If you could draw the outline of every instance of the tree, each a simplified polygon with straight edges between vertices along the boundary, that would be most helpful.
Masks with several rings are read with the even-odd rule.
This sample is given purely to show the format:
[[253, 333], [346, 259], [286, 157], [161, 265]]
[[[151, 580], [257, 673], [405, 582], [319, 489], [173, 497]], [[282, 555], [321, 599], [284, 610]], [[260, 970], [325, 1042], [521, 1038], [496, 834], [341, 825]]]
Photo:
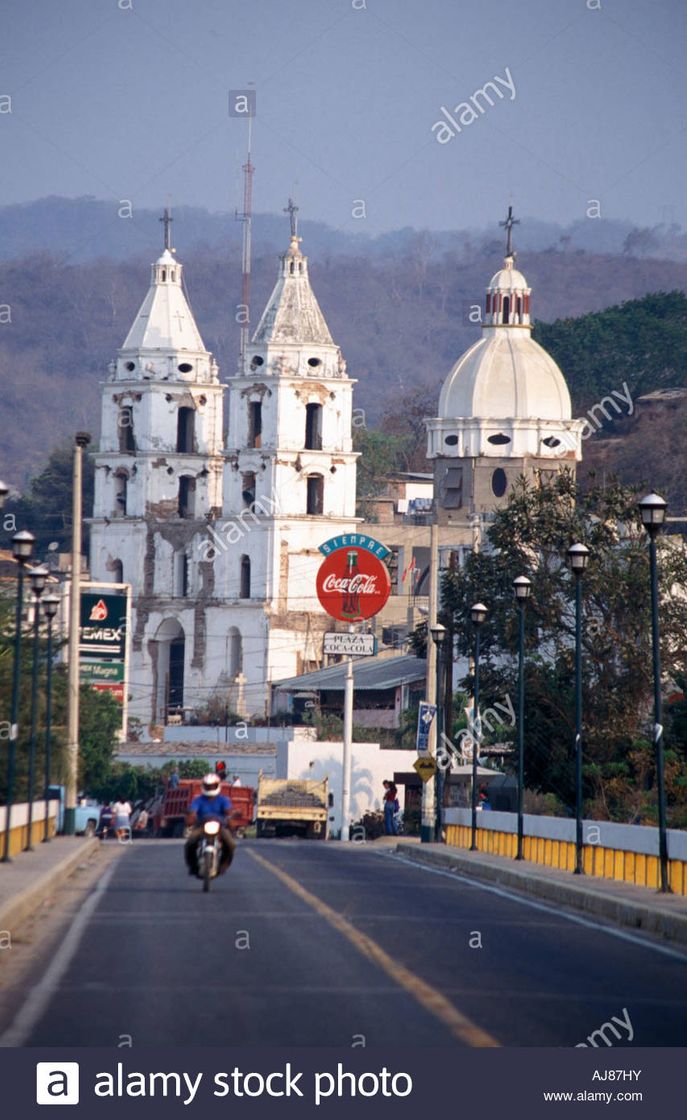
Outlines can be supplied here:
[[[461, 654], [470, 655], [474, 647], [474, 633], [468, 618], [471, 604], [480, 599], [490, 607], [482, 632], [481, 705], [485, 708], [516, 694], [517, 614], [513, 602], [512, 579], [524, 573], [532, 580], [532, 597], [527, 607], [526, 734], [526, 779], [531, 787], [556, 794], [570, 808], [574, 801], [573, 741], [574, 613], [572, 579], [564, 556], [569, 545], [578, 539], [591, 549], [591, 561], [583, 579], [583, 638], [585, 795], [596, 814], [618, 819], [654, 816], [653, 761], [640, 753], [652, 721], [652, 678], [648, 550], [638, 517], [636, 492], [615, 483], [580, 494], [572, 476], [565, 471], [549, 485], [532, 486], [523, 478], [511, 493], [507, 506], [496, 512], [482, 551], [470, 554], [463, 570], [448, 571], [443, 581], [443, 621], [453, 628]], [[661, 611], [663, 668], [666, 680], [673, 680], [687, 668], [687, 556], [684, 546], [673, 538], [659, 538], [662, 606]], [[682, 818], [687, 806], [680, 780], [686, 776], [684, 757], [668, 745], [673, 820]], [[627, 795], [636, 778], [646, 791], [639, 810]], [[464, 683], [471, 693], [472, 679]]]
[[[30, 483], [28, 495], [7, 502], [4, 515], [13, 514], [18, 528], [27, 529], [36, 536], [35, 554], [37, 558], [43, 556], [51, 542], [57, 542], [60, 552], [71, 550], [73, 446], [70, 442], [57, 447], [52, 451], [44, 468]], [[93, 505], [94, 487], [94, 466], [92, 458], [87, 453], [83, 458], [83, 507], [86, 515], [90, 514]], [[85, 529], [84, 548], [87, 543], [87, 525]]]

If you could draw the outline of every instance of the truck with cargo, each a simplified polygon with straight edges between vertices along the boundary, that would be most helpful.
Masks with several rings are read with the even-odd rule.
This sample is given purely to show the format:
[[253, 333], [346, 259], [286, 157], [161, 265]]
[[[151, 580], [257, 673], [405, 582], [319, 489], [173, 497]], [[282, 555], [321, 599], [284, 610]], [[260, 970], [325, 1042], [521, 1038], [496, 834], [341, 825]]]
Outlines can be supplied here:
[[[174, 787], [167, 782], [163, 796], [155, 811], [153, 831], [154, 835], [165, 837], [182, 837], [185, 831], [186, 819], [193, 799], [201, 793], [202, 779], [181, 779], [178, 786]], [[241, 835], [254, 819], [255, 793], [254, 788], [234, 785], [229, 782], [221, 782], [221, 792], [231, 800], [233, 808], [231, 823], [232, 829]]]
[[328, 780], [307, 780], [267, 778], [260, 775], [257, 798], [257, 837], [301, 836], [308, 839], [327, 839], [330, 798], [328, 791]]

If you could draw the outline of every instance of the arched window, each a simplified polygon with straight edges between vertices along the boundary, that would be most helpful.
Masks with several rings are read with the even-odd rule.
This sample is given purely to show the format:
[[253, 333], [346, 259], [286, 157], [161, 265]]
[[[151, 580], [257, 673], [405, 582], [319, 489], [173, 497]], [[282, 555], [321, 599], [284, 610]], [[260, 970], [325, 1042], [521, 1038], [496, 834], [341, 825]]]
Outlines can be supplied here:
[[194, 432], [195, 410], [189, 407], [180, 407], [178, 411], [177, 422], [177, 444], [176, 451], [182, 453], [192, 453], [194, 449]]
[[249, 401], [248, 428], [248, 447], [255, 448], [260, 448], [262, 441], [262, 404], [258, 401]]
[[239, 598], [248, 600], [251, 596], [251, 565], [250, 558], [246, 555], [242, 555], [240, 563], [240, 575]]
[[510, 297], [506, 296], [503, 300], [503, 311], [502, 322], [505, 324], [509, 323], [510, 319], [510, 308], [511, 304]]
[[189, 592], [189, 565], [188, 556], [185, 550], [179, 550], [174, 555], [173, 561], [174, 567], [174, 595], [180, 597], [186, 597]]
[[312, 475], [307, 478], [307, 497], [306, 512], [308, 515], [321, 516], [323, 512], [323, 498], [324, 480], [322, 475]]
[[112, 581], [115, 583], [124, 583], [123, 574], [123, 565], [121, 560], [116, 560], [112, 562]]
[[114, 508], [114, 516], [127, 516], [127, 498], [128, 480], [126, 475], [121, 473], [114, 476], [115, 495], [114, 496], [115, 501]]
[[308, 403], [306, 407], [305, 449], [322, 450], [322, 406], [317, 403]]
[[182, 476], [179, 480], [178, 505], [178, 515], [182, 518], [193, 518], [195, 514], [195, 496], [196, 480], [188, 476]]
[[236, 627], [231, 627], [227, 637], [227, 665], [229, 677], [233, 679], [238, 673], [242, 672], [243, 667], [242, 644], [242, 635]]
[[244, 472], [242, 476], [242, 500], [244, 508], [252, 509], [256, 499], [256, 476], [255, 472]]
[[120, 453], [135, 453], [136, 449], [133, 424], [133, 408], [129, 404], [120, 408], [117, 419], [119, 442], [119, 449]]

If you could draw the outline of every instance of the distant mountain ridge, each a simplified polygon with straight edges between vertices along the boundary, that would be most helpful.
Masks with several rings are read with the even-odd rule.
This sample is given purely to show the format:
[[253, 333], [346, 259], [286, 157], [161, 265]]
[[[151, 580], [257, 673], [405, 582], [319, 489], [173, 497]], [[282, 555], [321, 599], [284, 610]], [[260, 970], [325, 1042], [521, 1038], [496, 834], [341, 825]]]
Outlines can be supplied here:
[[[104, 256], [118, 261], [152, 253], [161, 242], [160, 212], [138, 207], [130, 200], [104, 201], [89, 196], [73, 199], [52, 196], [25, 203], [0, 206], [0, 261], [46, 251], [73, 262], [89, 261]], [[639, 229], [624, 221], [584, 218], [564, 226], [524, 216], [516, 232], [519, 251], [578, 251], [653, 256], [675, 260], [687, 260], [687, 235], [676, 225]], [[407, 227], [375, 236], [367, 235], [363, 219], [357, 232], [338, 229], [301, 215], [300, 230], [312, 255], [330, 254], [376, 258], [404, 252], [418, 235], [417, 229]], [[181, 206], [174, 209], [173, 242], [181, 254], [203, 245], [216, 249], [240, 245], [242, 227], [232, 211], [216, 213], [199, 207]], [[502, 243], [495, 215], [494, 228], [430, 231], [425, 234], [433, 258], [447, 251], [464, 251], [470, 248], [498, 251]], [[283, 244], [287, 227], [283, 214], [255, 213], [253, 225], [253, 241], [257, 254]]]
[[[19, 489], [44, 466], [49, 450], [80, 427], [98, 436], [101, 388], [110, 361], [121, 346], [148, 287], [151, 263], [162, 247], [159, 215], [141, 212], [132, 219], [112, 217], [110, 203], [48, 200], [0, 210], [0, 304], [10, 309], [0, 317], [0, 370], [3, 437], [0, 447], [0, 477]], [[309, 257], [313, 286], [329, 326], [346, 359], [350, 376], [358, 380], [353, 395], [358, 421], [375, 428], [386, 411], [414, 391], [423, 390], [432, 415], [442, 381], [457, 358], [479, 336], [479, 313], [487, 282], [502, 260], [503, 240], [490, 236], [483, 242], [455, 233], [442, 248], [435, 234], [404, 229], [377, 239], [356, 238], [315, 223], [302, 222], [303, 248]], [[636, 348], [624, 318], [586, 322], [578, 318], [659, 292], [683, 293], [687, 288], [687, 260], [575, 250], [566, 242], [558, 248], [520, 249], [518, 262], [533, 290], [533, 310], [540, 339], [556, 357], [570, 385], [575, 413], [581, 416], [594, 402], [608, 362], [611, 389], [638, 382], [625, 374], [626, 359], [637, 366], [645, 339], [650, 337], [654, 359], [643, 372], [641, 391], [685, 382], [685, 368], [668, 360], [671, 354], [683, 355], [683, 309], [673, 298], [661, 348], [653, 341], [660, 305], [638, 308]], [[173, 231], [194, 313], [206, 347], [216, 354], [224, 382], [235, 374], [239, 340], [236, 312], [240, 299], [240, 223], [221, 215], [209, 216], [179, 209]], [[276, 278], [277, 254], [285, 249], [289, 230], [283, 215], [256, 218], [251, 320], [256, 324]], [[119, 230], [136, 219], [135, 249], [124, 258]], [[118, 253], [106, 254], [104, 206], [115, 229]], [[9, 222], [16, 250], [23, 245], [24, 256], [13, 255], [2, 241]], [[53, 238], [41, 234], [40, 222], [53, 223]], [[662, 352], [666, 381], [656, 363]], [[526, 225], [523, 219], [519, 244], [524, 246]], [[206, 238], [210, 218], [216, 235]]]

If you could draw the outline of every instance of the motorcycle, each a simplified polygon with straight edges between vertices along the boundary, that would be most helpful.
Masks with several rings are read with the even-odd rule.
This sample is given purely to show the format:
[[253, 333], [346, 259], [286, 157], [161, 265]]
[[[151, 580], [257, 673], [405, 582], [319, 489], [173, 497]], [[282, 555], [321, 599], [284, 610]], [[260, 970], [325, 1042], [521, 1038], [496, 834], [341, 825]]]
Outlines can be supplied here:
[[211, 880], [218, 876], [222, 852], [221, 823], [218, 819], [209, 819], [204, 821], [202, 834], [198, 844], [197, 852], [198, 870], [203, 882], [203, 892], [209, 892]]

